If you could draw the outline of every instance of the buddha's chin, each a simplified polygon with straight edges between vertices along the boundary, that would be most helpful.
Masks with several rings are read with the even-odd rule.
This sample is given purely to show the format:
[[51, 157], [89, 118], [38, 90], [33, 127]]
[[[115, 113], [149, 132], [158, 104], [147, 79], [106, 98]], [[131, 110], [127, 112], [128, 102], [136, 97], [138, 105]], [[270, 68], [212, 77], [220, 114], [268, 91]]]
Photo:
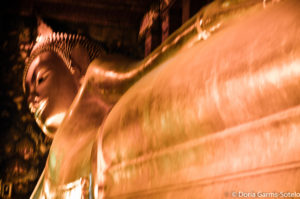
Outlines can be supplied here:
[[59, 113], [52, 116], [47, 119], [46, 119], [45, 123], [41, 126], [40, 126], [42, 130], [48, 137], [53, 138], [54, 138], [55, 135], [57, 131], [65, 116], [65, 115], [64, 111], [63, 113]]

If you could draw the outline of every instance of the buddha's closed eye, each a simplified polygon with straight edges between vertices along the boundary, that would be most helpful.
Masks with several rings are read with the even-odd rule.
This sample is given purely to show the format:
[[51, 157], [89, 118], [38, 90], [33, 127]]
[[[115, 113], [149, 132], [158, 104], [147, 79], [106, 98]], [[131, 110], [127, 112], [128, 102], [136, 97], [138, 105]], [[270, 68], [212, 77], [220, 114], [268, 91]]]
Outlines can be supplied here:
[[50, 71], [40, 71], [42, 72], [38, 72], [36, 79], [36, 84], [37, 86], [44, 82], [48, 77], [50, 73]]

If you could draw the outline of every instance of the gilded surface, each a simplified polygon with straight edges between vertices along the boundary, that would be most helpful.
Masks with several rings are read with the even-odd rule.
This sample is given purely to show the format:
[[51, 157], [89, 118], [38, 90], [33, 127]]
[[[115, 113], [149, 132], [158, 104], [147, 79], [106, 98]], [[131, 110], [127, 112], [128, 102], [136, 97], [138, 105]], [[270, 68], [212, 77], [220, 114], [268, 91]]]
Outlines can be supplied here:
[[[298, 134], [299, 128], [299, 110], [300, 44], [300, 2], [296, 0], [279, 1], [216, 1], [197, 14], [141, 63], [125, 59], [115, 60], [105, 55], [91, 63], [84, 81], [55, 136], [49, 155], [41, 191], [49, 190], [48, 198], [74, 198], [70, 195], [81, 189], [80, 182], [92, 173], [92, 182], [89, 187], [93, 192], [95, 198], [225, 198], [234, 191], [300, 191], [299, 172], [300, 161], [298, 155], [300, 151]], [[114, 65], [122, 64], [131, 71], [114, 70]], [[68, 191], [59, 191], [62, 186], [75, 185]]]
[[[299, 1], [284, 1], [266, 5], [260, 4], [220, 22], [219, 29], [208, 37], [203, 39], [203, 32], [199, 31], [200, 37], [192, 38], [179, 52], [162, 63], [133, 86], [129, 90], [113, 108], [104, 124], [102, 146], [105, 163], [102, 170], [104, 174], [104, 197], [109, 198], [224, 198], [233, 191], [299, 191], [299, 159], [298, 155], [300, 150], [298, 146], [299, 113], [300, 41]], [[266, 184], [265, 181], [274, 181]]]

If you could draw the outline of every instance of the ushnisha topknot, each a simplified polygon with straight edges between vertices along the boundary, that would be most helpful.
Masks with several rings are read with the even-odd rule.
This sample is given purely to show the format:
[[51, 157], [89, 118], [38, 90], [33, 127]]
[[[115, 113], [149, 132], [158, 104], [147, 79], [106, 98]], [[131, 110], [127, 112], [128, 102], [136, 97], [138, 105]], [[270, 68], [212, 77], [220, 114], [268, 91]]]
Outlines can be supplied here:
[[26, 89], [25, 84], [25, 79], [28, 72], [30, 66], [35, 58], [39, 55], [44, 52], [53, 52], [57, 54], [63, 61], [73, 75], [74, 71], [72, 64], [71, 53], [73, 48], [78, 44], [83, 47], [87, 50], [89, 56], [89, 60], [91, 61], [105, 51], [101, 46], [101, 45], [83, 36], [77, 34], [73, 34], [61, 33], [57, 33], [53, 33], [46, 35], [38, 36], [29, 56], [25, 62], [25, 66], [23, 76], [23, 91], [25, 92]]

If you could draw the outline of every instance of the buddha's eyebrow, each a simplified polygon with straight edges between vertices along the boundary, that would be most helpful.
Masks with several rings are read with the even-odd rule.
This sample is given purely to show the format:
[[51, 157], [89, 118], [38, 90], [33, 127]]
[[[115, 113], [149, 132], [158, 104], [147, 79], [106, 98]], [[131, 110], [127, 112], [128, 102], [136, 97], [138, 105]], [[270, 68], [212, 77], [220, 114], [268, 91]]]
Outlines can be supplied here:
[[30, 82], [32, 83], [36, 80], [37, 70], [38, 72], [38, 67], [36, 67], [33, 72], [31, 77]]
[[[34, 83], [35, 82], [37, 73], [39, 69], [39, 67], [36, 67], [33, 72], [32, 71], [31, 77], [29, 81], [29, 83]], [[27, 82], [27, 86], [28, 88], [28, 84]]]
[[30, 90], [30, 84], [31, 84], [35, 81], [35, 77], [34, 77], [36, 72], [35, 71], [36, 69], [32, 72], [31, 77], [29, 81], [26, 80], [25, 85], [25, 95], [27, 96], [29, 94]]

